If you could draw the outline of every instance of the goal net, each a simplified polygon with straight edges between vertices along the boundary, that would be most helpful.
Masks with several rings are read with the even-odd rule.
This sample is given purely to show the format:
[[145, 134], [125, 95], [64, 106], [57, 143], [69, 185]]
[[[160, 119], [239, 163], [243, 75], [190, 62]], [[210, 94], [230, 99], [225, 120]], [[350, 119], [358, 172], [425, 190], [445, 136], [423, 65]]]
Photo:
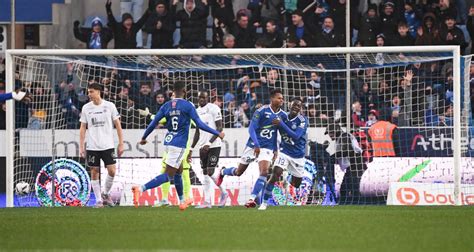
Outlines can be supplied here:
[[[210, 102], [221, 107], [225, 134], [216, 175], [222, 167], [237, 167], [248, 138], [248, 128], [253, 112], [270, 101], [271, 89], [282, 89], [285, 102], [282, 109], [288, 112], [292, 98], [300, 98], [304, 105], [301, 112], [308, 122], [305, 173], [301, 185], [298, 189], [288, 183], [291, 173], [285, 173], [274, 189], [270, 205], [398, 204], [406, 205], [429, 204], [474, 204], [474, 191], [472, 104], [470, 80], [471, 57], [461, 58], [454, 47], [433, 48], [372, 48], [288, 50], [167, 50], [111, 51], [105, 50], [9, 51], [7, 59], [11, 88], [26, 88], [32, 95], [33, 101], [28, 104], [17, 102], [8, 110], [7, 131], [8, 164], [7, 181], [7, 205], [24, 206], [94, 205], [95, 201], [90, 184], [89, 169], [79, 155], [79, 119], [82, 106], [88, 102], [87, 85], [100, 82], [104, 89], [103, 98], [114, 103], [120, 113], [126, 151], [117, 161], [117, 172], [110, 196], [120, 205], [132, 205], [130, 186], [145, 183], [160, 173], [165, 129], [155, 129], [145, 147], [137, 144], [153, 114], [172, 97], [171, 87], [177, 80], [186, 82], [187, 99], [198, 106], [198, 91], [209, 90]], [[257, 163], [253, 162], [241, 177], [225, 177], [223, 187], [229, 195], [226, 205], [241, 205], [246, 202], [259, 175]], [[203, 201], [202, 181], [203, 175], [198, 156], [193, 156], [190, 173], [192, 187], [189, 194], [196, 206]], [[178, 201], [173, 186], [167, 196], [158, 188], [142, 193], [140, 205], [155, 205], [166, 196], [173, 205]], [[212, 198], [217, 203], [220, 191], [215, 188]], [[106, 170], [102, 169], [101, 181], [105, 184]]]

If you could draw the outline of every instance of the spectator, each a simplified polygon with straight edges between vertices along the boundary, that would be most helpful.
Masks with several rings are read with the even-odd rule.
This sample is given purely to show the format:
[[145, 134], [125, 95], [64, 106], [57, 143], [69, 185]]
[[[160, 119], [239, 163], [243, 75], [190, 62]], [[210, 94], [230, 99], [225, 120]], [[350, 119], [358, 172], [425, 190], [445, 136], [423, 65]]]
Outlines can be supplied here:
[[167, 101], [165, 95], [163, 93], [159, 92], [157, 93], [156, 93], [154, 97], [155, 102], [156, 103], [152, 105], [150, 111], [152, 114], [156, 114], [164, 103]]
[[132, 98], [135, 104], [135, 109], [141, 109], [145, 110], [147, 108], [149, 109], [153, 107], [153, 106], [156, 102], [153, 100], [152, 93], [152, 89], [150, 84], [148, 83], [141, 83], [140, 86], [139, 94]]
[[366, 125], [365, 121], [366, 121], [364, 117], [362, 115], [362, 107], [360, 102], [359, 101], [355, 101], [352, 105], [352, 109], [353, 113], [352, 114], [352, 120], [353, 128], [356, 128], [363, 127]]
[[378, 34], [376, 38], [376, 46], [380, 46], [379, 47], [385, 46], [385, 38], [384, 34]]
[[78, 21], [74, 21], [74, 34], [75, 38], [85, 43], [88, 50], [89, 49], [107, 49], [108, 43], [113, 39], [112, 32], [108, 29], [103, 27], [102, 21], [99, 17], [95, 17], [92, 21], [92, 28], [79, 28], [80, 22]]
[[130, 109], [134, 106], [134, 102], [129, 98], [129, 88], [126, 86], [122, 86], [117, 89], [116, 104], [117, 109], [121, 117], [121, 122], [122, 128], [127, 129], [133, 128], [133, 121], [134, 113], [132, 109]]
[[[412, 70], [409, 70], [404, 73], [406, 74], [400, 79], [398, 89], [395, 97], [399, 98], [398, 100], [393, 98], [392, 101], [392, 106], [398, 107], [395, 117], [398, 117], [398, 122], [394, 124], [396, 124], [399, 126], [411, 126], [411, 123], [414, 112], [418, 112], [416, 108], [418, 107], [419, 100], [417, 87], [412, 84], [414, 75]], [[401, 100], [399, 99], [403, 99], [403, 107], [401, 107]], [[394, 115], [392, 112], [392, 118]], [[400, 115], [403, 114], [403, 116]]]
[[250, 106], [252, 106], [252, 102], [250, 89], [248, 83], [249, 85], [249, 76], [244, 76], [237, 81], [236, 96], [237, 104], [239, 107], [242, 103], [246, 103]]
[[471, 5], [469, 9], [469, 15], [467, 19], [466, 27], [469, 33], [471, 40], [471, 54], [474, 54], [474, 46], [472, 42], [474, 39], [474, 5]]
[[399, 46], [413, 46], [415, 42], [415, 39], [411, 36], [411, 32], [410, 34], [409, 31], [408, 25], [404, 22], [400, 22], [398, 25], [398, 33], [395, 37], [393, 42], [389, 43], [392, 45]]
[[175, 9], [169, 10], [168, 11], [166, 3], [164, 0], [157, 0], [155, 8], [154, 6], [155, 11], [150, 15], [145, 26], [145, 31], [152, 35], [151, 46], [152, 49], [156, 49], [173, 48], [173, 34], [176, 28], [176, 23], [174, 17]]
[[260, 78], [260, 82], [254, 82], [251, 87], [256, 96], [256, 102], [255, 104], [259, 103], [262, 104], [268, 104], [270, 101], [270, 95], [271, 91], [279, 87], [280, 85], [278, 80], [279, 78], [278, 70], [272, 69], [268, 71], [267, 75]]
[[316, 25], [318, 27], [322, 27], [323, 25], [324, 19], [330, 15], [330, 9], [331, 9], [327, 1], [323, 0], [325, 1], [319, 1], [315, 3], [316, 8], [315, 8], [314, 12], [310, 12], [305, 19], [305, 22], [307, 19], [307, 23], [312, 23]]
[[235, 37], [231, 34], [225, 34], [223, 38], [223, 44], [224, 48], [234, 48], [235, 44]]
[[311, 76], [310, 80], [306, 86], [307, 97], [304, 100], [308, 103], [313, 103], [318, 99], [320, 98], [321, 92], [321, 79], [322, 79], [317, 72], [311, 72]]
[[237, 109], [233, 110], [233, 116], [234, 122], [233, 127], [236, 128], [247, 127], [249, 124], [249, 119], [248, 115], [250, 111], [250, 108], [247, 103], [243, 102], [240, 106], [239, 105]]
[[50, 96], [47, 92], [42, 85], [39, 84], [34, 87], [33, 96], [33, 100], [31, 109], [31, 113], [28, 122], [28, 129], [43, 129], [47, 128], [47, 123], [48, 113], [47, 108], [49, 104], [50, 100]]
[[211, 12], [213, 16], [213, 47], [221, 47], [223, 42], [223, 38], [225, 34], [229, 33], [232, 27], [234, 19], [234, 14], [232, 0], [214, 0], [210, 2]]
[[[123, 16], [124, 14], [128, 13], [132, 15], [132, 17], [136, 18], [142, 14], [143, 10], [144, 0], [120, 0], [121, 15]], [[136, 38], [137, 48], [142, 48], [143, 46], [143, 41], [141, 28], [141, 26], [136, 35]], [[153, 0], [149, 0], [149, 6], [152, 6], [154, 2]]]
[[452, 105], [448, 105], [444, 110], [442, 114], [438, 117], [439, 121], [439, 122], [438, 126], [442, 126], [446, 127], [448, 126], [452, 127], [453, 125], [453, 107]]
[[358, 36], [360, 43], [364, 46], [376, 46], [376, 36], [380, 31], [380, 26], [379, 18], [377, 15], [377, 8], [375, 4], [370, 4], [368, 9], [366, 13], [362, 16], [359, 22], [359, 32]]
[[[329, 12], [330, 13], [335, 25], [334, 26], [335, 32], [339, 34], [345, 34], [346, 30], [346, 24], [345, 20], [346, 14], [346, 0], [337, 0], [335, 1], [328, 1], [330, 9]], [[354, 24], [355, 23], [356, 23], [359, 16], [358, 14], [356, 18], [354, 14], [354, 17], [351, 17], [351, 28], [353, 28]], [[352, 15], [353, 10], [350, 14]]]
[[436, 18], [434, 14], [430, 12], [425, 14], [423, 18], [423, 23], [417, 30], [417, 37], [415, 41], [415, 45], [439, 45], [441, 42], [438, 28], [437, 27]]
[[363, 83], [361, 91], [358, 95], [358, 97], [357, 99], [360, 103], [362, 107], [362, 114], [364, 117], [368, 114], [369, 110], [375, 107], [374, 104], [374, 96], [373, 96], [369, 86], [369, 83]]
[[395, 6], [393, 2], [389, 1], [384, 4], [384, 7], [382, 13], [380, 17], [381, 23], [381, 30], [389, 42], [393, 40], [397, 33], [397, 29], [399, 21], [399, 20], [398, 16], [394, 13], [394, 8]]
[[266, 23], [266, 33], [262, 36], [265, 47], [270, 48], [280, 48], [284, 45], [283, 44], [284, 37], [282, 33], [278, 28], [275, 22], [276, 21], [271, 20]]
[[387, 82], [388, 81], [382, 80], [379, 82], [378, 94], [375, 98], [375, 105], [377, 109], [381, 112], [380, 117], [387, 121], [390, 117], [390, 111], [386, 110], [388, 109], [390, 105], [391, 95], [390, 87]]
[[[115, 40], [115, 49], [137, 49], [137, 44], [136, 37], [138, 33], [144, 25], [152, 11], [152, 7], [150, 5], [148, 10], [143, 14], [139, 20], [135, 24], [133, 17], [130, 13], [123, 13], [122, 18], [121, 24], [117, 22], [112, 12], [111, 8], [112, 4], [111, 0], [107, 0], [106, 4], [106, 8], [108, 19], [108, 25], [111, 29], [113, 33]], [[151, 3], [154, 1], [148, 1]]]
[[370, 127], [375, 123], [377, 122], [377, 117], [378, 119], [379, 115], [378, 111], [374, 110], [370, 110], [368, 114], [368, 119], [366, 123], [365, 127]]
[[261, 20], [260, 22], [263, 26], [263, 24], [267, 24], [268, 21], [273, 21], [277, 23], [279, 25], [281, 25], [281, 14], [280, 14], [284, 8], [284, 1], [282, 0], [264, 0], [266, 1], [262, 1], [261, 16]]
[[307, 24], [303, 21], [303, 12], [300, 10], [296, 10], [292, 15], [292, 25], [288, 29], [288, 36], [290, 41], [295, 42], [297, 47], [310, 47], [315, 46], [315, 29], [311, 25]]
[[316, 38], [316, 45], [319, 47], [340, 47], [345, 45], [344, 36], [338, 33], [334, 30], [334, 22], [332, 18], [327, 16], [324, 20], [321, 32], [320, 33]]
[[440, 37], [443, 43], [447, 45], [459, 45], [461, 49], [461, 52], [463, 52], [466, 46], [466, 44], [463, 31], [460, 28], [456, 27], [456, 23], [455, 18], [454, 16], [446, 16], [445, 19], [445, 26], [441, 29], [440, 30]]
[[256, 27], [260, 26], [261, 22], [261, 11], [263, 3], [263, 0], [249, 0], [248, 2], [247, 9], [241, 9], [237, 14], [237, 20], [240, 15], [245, 15], [250, 18], [249, 19], [250, 24]]
[[394, 124], [398, 126], [410, 126], [410, 118], [409, 114], [404, 111], [407, 107], [408, 106], [403, 106], [403, 109], [402, 107], [401, 98], [397, 95], [395, 95], [392, 99], [391, 113], [391, 117], [390, 121]]
[[[409, 30], [409, 33], [412, 38], [416, 38], [417, 30], [420, 25], [420, 20], [418, 14], [415, 10], [415, 4], [410, 1], [406, 1], [405, 6], [404, 17]], [[400, 24], [398, 28], [400, 29]]]
[[235, 45], [236, 48], [252, 48], [255, 46], [256, 38], [256, 32], [254, 26], [250, 25], [249, 22], [249, 18], [246, 14], [242, 12], [237, 15], [237, 20], [233, 27], [232, 31], [232, 35], [236, 38]]
[[455, 7], [454, 4], [451, 3], [451, 0], [439, 0], [439, 4], [435, 10], [435, 14], [438, 19], [442, 24], [443, 27], [444, 23], [448, 18], [449, 17], [457, 17], [457, 12]]
[[291, 16], [294, 11], [299, 7], [297, 6], [299, 1], [297, 0], [285, 0], [284, 3], [284, 17], [283, 17], [285, 21], [284, 25], [287, 26], [291, 25]]
[[[209, 15], [209, 9], [207, 0], [202, 0], [202, 2], [195, 2], [199, 0], [184, 0], [184, 9], [177, 12], [176, 15], [176, 20], [180, 22], [181, 26], [180, 31], [181, 38], [180, 39], [180, 47], [185, 48], [199, 48], [206, 47], [207, 43], [206, 37], [207, 23], [207, 18]], [[178, 0], [173, 0], [173, 6], [177, 6]]]

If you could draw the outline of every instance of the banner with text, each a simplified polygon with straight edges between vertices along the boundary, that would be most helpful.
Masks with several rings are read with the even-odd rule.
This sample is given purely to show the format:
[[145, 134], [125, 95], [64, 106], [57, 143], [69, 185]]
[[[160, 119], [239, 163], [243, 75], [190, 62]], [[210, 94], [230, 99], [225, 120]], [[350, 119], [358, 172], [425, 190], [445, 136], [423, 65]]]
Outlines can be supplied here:
[[[432, 183], [423, 183], [401, 182], [395, 182], [390, 184], [389, 194], [387, 200], [387, 205], [424, 206], [431, 205], [455, 205], [454, 188], [454, 184]], [[461, 187], [461, 205], [474, 205], [474, 185], [467, 185], [463, 184]]]

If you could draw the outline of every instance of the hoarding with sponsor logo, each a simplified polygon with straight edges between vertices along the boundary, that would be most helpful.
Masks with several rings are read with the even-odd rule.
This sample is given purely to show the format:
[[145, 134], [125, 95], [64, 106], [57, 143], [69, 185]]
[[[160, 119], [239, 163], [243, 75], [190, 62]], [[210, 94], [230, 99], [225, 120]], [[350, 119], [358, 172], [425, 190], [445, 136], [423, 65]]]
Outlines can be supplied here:
[[[429, 205], [455, 205], [454, 190], [454, 184], [428, 183], [394, 182], [396, 183], [391, 183], [386, 205], [404, 205], [408, 206]], [[474, 205], [474, 185], [465, 185], [461, 185], [461, 205]]]
[[[415, 128], [399, 128], [400, 139], [398, 139], [402, 157], [453, 157], [452, 149], [453, 133], [451, 128], [445, 127]], [[55, 143], [52, 143], [52, 130], [32, 130], [22, 129], [20, 132], [20, 156], [39, 157], [52, 156], [53, 145], [56, 149], [57, 156], [64, 157], [77, 157], [79, 154], [79, 130], [55, 130]], [[163, 150], [163, 142], [165, 134], [165, 129], [156, 130], [149, 136], [149, 144], [144, 146], [139, 145], [138, 142], [144, 131], [129, 129], [124, 131], [124, 138], [125, 148], [124, 157], [161, 157]], [[238, 157], [245, 147], [248, 137], [248, 131], [244, 128], [237, 129], [225, 129], [226, 135], [223, 144], [221, 155], [223, 157]], [[308, 128], [308, 139], [312, 141], [316, 141], [320, 143], [330, 139], [324, 133], [326, 128]], [[474, 156], [474, 137], [472, 133], [461, 139], [462, 150], [465, 156]], [[5, 155], [4, 149], [0, 148], [0, 157]], [[37, 147], [42, 145], [42, 149]], [[4, 134], [4, 130], [0, 135]]]

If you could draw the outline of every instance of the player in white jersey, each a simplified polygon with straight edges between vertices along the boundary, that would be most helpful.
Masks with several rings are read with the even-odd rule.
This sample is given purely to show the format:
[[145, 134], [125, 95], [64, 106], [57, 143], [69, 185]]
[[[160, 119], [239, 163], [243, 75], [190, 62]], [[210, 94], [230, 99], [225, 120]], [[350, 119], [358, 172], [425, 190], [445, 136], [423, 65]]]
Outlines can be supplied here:
[[[204, 189], [204, 202], [196, 208], [212, 208], [212, 198], [213, 193], [211, 191], [212, 187], [211, 182], [216, 185], [216, 181], [212, 177], [217, 166], [218, 165], [222, 140], [215, 135], [203, 131], [194, 135], [193, 145], [198, 144], [199, 148], [199, 154], [204, 177], [202, 182]], [[208, 102], [209, 96], [207, 91], [204, 90], [199, 93], [199, 107], [197, 108], [197, 112], [201, 120], [211, 128], [221, 132], [223, 128], [222, 117], [220, 108], [216, 105]], [[219, 184], [218, 186], [221, 192], [218, 206], [224, 206], [228, 196]]]
[[[122, 155], [124, 149], [122, 131], [120, 120], [120, 116], [114, 104], [101, 98], [101, 93], [102, 89], [99, 84], [95, 83], [88, 86], [88, 95], [91, 101], [83, 106], [80, 119], [81, 124], [80, 129], [80, 157], [86, 158], [86, 162], [91, 170], [91, 185], [93, 189], [96, 200], [96, 207], [101, 207], [105, 205], [113, 206], [114, 204], [109, 195], [113, 182], [116, 171], [116, 165], [114, 150], [114, 140], [113, 131], [115, 126], [119, 140], [118, 151], [118, 157]], [[101, 195], [101, 189], [99, 177], [100, 159], [104, 162], [108, 172], [105, 182], [105, 191]]]

